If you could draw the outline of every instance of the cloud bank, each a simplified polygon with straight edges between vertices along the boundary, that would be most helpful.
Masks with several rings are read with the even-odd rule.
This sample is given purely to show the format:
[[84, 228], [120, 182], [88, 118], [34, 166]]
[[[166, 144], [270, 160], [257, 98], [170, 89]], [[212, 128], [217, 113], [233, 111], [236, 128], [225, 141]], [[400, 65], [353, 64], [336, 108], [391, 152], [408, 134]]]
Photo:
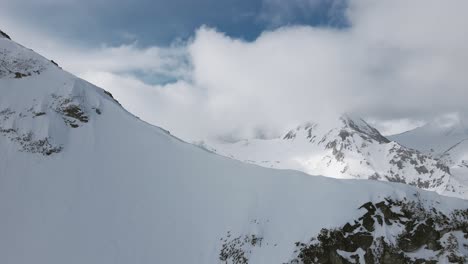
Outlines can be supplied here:
[[392, 122], [403, 129], [444, 114], [453, 112], [468, 113], [468, 74], [468, 30], [465, 12], [468, 8], [468, 2], [461, 0], [446, 2], [433, 0], [417, 1], [390, 0], [386, 1], [355, 0], [348, 3], [346, 13], [349, 27], [343, 28], [299, 26], [289, 26], [264, 32], [252, 42], [230, 37], [212, 28], [202, 27], [186, 42], [169, 47], [153, 47], [141, 48], [132, 43], [116, 47], [103, 46], [95, 49], [80, 49], [66, 43], [59, 43], [54, 51], [47, 53], [58, 59], [65, 68], [92, 82], [109, 90], [132, 112], [149, 122], [171, 130], [174, 134], [190, 140], [218, 136], [239, 138], [252, 136], [271, 137], [298, 123], [310, 120], [325, 121], [344, 112], [352, 112], [369, 119], [385, 130], [395, 132]]

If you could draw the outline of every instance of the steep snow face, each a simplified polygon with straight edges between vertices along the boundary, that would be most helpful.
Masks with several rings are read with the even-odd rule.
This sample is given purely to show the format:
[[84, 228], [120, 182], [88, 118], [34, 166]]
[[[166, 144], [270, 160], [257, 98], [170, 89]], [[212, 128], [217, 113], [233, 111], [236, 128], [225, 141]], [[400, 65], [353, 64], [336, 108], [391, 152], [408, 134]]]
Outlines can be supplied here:
[[[382, 258], [397, 259], [400, 253], [411, 259], [422, 258], [427, 260], [446, 261], [449, 253], [464, 260], [468, 218], [468, 201], [441, 196], [400, 184], [371, 181], [340, 180], [322, 177], [314, 177], [295, 171], [272, 170], [240, 162], [213, 154], [176, 139], [165, 131], [141, 121], [127, 112], [104, 91], [63, 71], [47, 60], [5, 38], [0, 38], [0, 46], [10, 67], [0, 79], [0, 105], [2, 113], [0, 120], [0, 228], [0, 264], [111, 263], [287, 263], [299, 258], [297, 245], [309, 245], [310, 238], [317, 236], [322, 228], [334, 229], [356, 221], [367, 229], [375, 225], [371, 243], [381, 241], [398, 250], [396, 255], [376, 246], [367, 254], [368, 243], [355, 242], [352, 248], [329, 248], [328, 255], [345, 263], [359, 254], [379, 262]], [[448, 226], [442, 222], [437, 226], [425, 222], [431, 215], [422, 218], [402, 215], [418, 226], [429, 226], [435, 235], [428, 239], [413, 239], [401, 229], [395, 218], [401, 204], [389, 210], [378, 208], [371, 216], [376, 219], [380, 216], [385, 224], [362, 219], [368, 203], [377, 205], [387, 200], [420, 207], [430, 214], [444, 215], [449, 223], [462, 223]], [[370, 142], [349, 129], [351, 134], [343, 138]], [[30, 62], [20, 67], [15, 66], [15, 59]], [[454, 236], [441, 238], [442, 229]], [[418, 241], [409, 248], [404, 241]], [[397, 238], [404, 233], [403, 244]], [[425, 248], [434, 244], [442, 246]], [[450, 245], [443, 244], [450, 239]]]
[[314, 175], [322, 175], [335, 178], [358, 179], [369, 179], [404, 183], [447, 195], [468, 198], [468, 186], [453, 181], [448, 167], [442, 162], [430, 156], [402, 146], [385, 138], [374, 128], [361, 119], [345, 115], [330, 127], [314, 123], [308, 123], [290, 131], [282, 138], [267, 140], [253, 139], [234, 143], [216, 142], [203, 143], [204, 147], [223, 155], [236, 159], [266, 167], [285, 169], [295, 169]]

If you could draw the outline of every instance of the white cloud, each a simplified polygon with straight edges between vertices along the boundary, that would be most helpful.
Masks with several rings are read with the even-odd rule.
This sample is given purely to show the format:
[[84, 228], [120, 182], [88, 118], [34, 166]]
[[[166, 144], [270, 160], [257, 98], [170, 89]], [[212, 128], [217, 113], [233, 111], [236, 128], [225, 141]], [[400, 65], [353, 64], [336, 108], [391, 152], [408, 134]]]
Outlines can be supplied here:
[[[326, 120], [343, 112], [354, 112], [371, 119], [386, 131], [398, 132], [439, 115], [451, 112], [468, 112], [468, 76], [465, 72], [468, 67], [468, 29], [464, 12], [468, 7], [468, 1], [454, 0], [449, 3], [435, 0], [415, 1], [392, 0], [384, 1], [357, 0], [349, 2], [348, 17], [351, 27], [344, 29], [301, 27], [287, 27], [263, 33], [256, 41], [248, 42], [231, 38], [210, 28], [200, 28], [188, 43], [167, 48], [155, 47], [141, 48], [134, 43], [117, 47], [78, 48], [68, 43], [55, 42], [54, 49], [44, 54], [58, 61], [67, 69], [111, 91], [126, 107], [145, 120], [164, 127], [185, 138], [193, 139], [208, 136], [232, 134], [242, 137], [254, 134], [273, 135], [286, 128], [308, 120]], [[171, 76], [180, 81], [163, 85], [151, 85], [133, 72], [140, 71], [149, 75], [162, 74]], [[51, 42], [47, 36], [29, 36], [28, 43], [44, 39]]]
[[426, 124], [426, 122], [419, 120], [414, 120], [406, 118], [401, 118], [403, 119], [380, 120], [369, 119], [366, 121], [380, 131], [382, 135], [387, 136], [399, 134], [422, 126]]

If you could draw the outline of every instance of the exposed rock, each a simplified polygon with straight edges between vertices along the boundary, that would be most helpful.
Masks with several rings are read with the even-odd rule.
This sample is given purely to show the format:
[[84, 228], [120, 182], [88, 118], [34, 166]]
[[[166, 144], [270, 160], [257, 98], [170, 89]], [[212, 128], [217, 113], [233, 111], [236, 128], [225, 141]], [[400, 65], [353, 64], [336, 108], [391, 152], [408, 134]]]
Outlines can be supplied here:
[[121, 105], [119, 101], [115, 99], [111, 93], [105, 90], [103, 90], [106, 95], [108, 95], [112, 100], [113, 98], [113, 101], [120, 105]]
[[282, 138], [285, 139], [294, 139], [296, 136], [297, 135], [293, 132], [295, 131], [290, 131]]
[[380, 143], [388, 143], [391, 141], [381, 135], [379, 131], [371, 126], [366, 122], [362, 119], [358, 119], [361, 124], [361, 125], [356, 124], [356, 122], [351, 118], [350, 118], [346, 115], [341, 118], [344, 123], [350, 128], [355, 131], [359, 133], [362, 138], [367, 140], [372, 139]]
[[229, 231], [225, 237], [220, 239], [223, 243], [220, 252], [219, 259], [225, 263], [240, 264], [249, 264], [249, 256], [253, 247], [261, 247], [263, 238], [255, 235], [251, 235], [239, 236], [232, 239], [232, 235]]
[[6, 34], [6, 33], [1, 30], [0, 31], [0, 36], [11, 40], [10, 36]]
[[89, 122], [89, 117], [81, 105], [82, 98], [78, 97], [65, 98], [61, 96], [53, 95], [51, 96], [56, 100], [55, 105], [57, 106], [53, 107], [56, 112], [62, 115], [64, 122], [72, 128], [76, 128], [83, 124]]
[[32, 132], [25, 134], [21, 134], [16, 130], [11, 128], [9, 129], [4, 129], [0, 127], [0, 134], [7, 137], [14, 142], [18, 143], [21, 146], [20, 151], [32, 153], [39, 153], [48, 156], [53, 154], [58, 153], [62, 150], [62, 146], [53, 145], [50, 141], [50, 138], [34, 139], [34, 136]]
[[[451, 216], [447, 216], [433, 208], [429, 209], [424, 208], [421, 203], [386, 199], [378, 203], [366, 203], [361, 206], [366, 212], [352, 225], [348, 223], [341, 228], [331, 229], [322, 229], [320, 233], [308, 243], [297, 242], [298, 252], [297, 258], [293, 259], [290, 263], [310, 264], [315, 263], [360, 263], [358, 252], [363, 252], [365, 263], [405, 264], [410, 263], [437, 263], [444, 260], [453, 263], [466, 263], [468, 257], [457, 250], [463, 247], [468, 241], [468, 209], [454, 211]], [[423, 249], [435, 252], [424, 257], [424, 255], [416, 257], [410, 253]], [[465, 241], [458, 241], [453, 233], [462, 231], [465, 235]], [[390, 236], [381, 230], [386, 230], [391, 227], [398, 233]], [[444, 240], [444, 234], [450, 238]]]

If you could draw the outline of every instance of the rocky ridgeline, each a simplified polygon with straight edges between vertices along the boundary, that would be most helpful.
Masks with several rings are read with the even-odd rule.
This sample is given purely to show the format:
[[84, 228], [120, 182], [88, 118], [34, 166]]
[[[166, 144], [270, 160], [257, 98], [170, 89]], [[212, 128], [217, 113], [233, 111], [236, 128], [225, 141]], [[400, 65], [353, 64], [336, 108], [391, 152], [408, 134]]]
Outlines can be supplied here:
[[360, 263], [372, 264], [377, 263], [397, 264], [416, 263], [468, 263], [468, 210], [458, 210], [449, 215], [445, 215], [433, 208], [425, 209], [421, 203], [385, 199], [377, 203], [367, 203], [361, 206], [366, 212], [358, 219], [339, 228], [331, 229], [324, 229], [315, 237], [308, 242], [296, 242], [298, 256], [289, 264], [299, 264], [326, 263], [337, 264]]
[[[43, 58], [39, 56], [27, 56], [23, 49], [18, 49], [2, 48], [0, 51], [0, 78], [14, 78], [18, 79], [30, 76], [37, 75], [44, 71], [49, 67], [55, 66], [58, 67], [58, 64], [52, 60], [48, 61]], [[11, 38], [4, 32], [0, 30], [0, 37], [2, 37], [11, 40]], [[30, 54], [33, 51], [28, 50]]]
[[[425, 189], [437, 188], [446, 182], [446, 178], [450, 175], [450, 171], [448, 167], [440, 161], [417, 151], [402, 146], [394, 142], [390, 142], [377, 131], [373, 129], [371, 134], [365, 133], [354, 125], [349, 125], [345, 128], [341, 129], [338, 133], [338, 137], [334, 137], [330, 141], [326, 135], [317, 143], [325, 145], [325, 149], [331, 150], [335, 162], [346, 164], [346, 158], [352, 153], [356, 153], [361, 156], [364, 165], [374, 168], [372, 161], [372, 156], [370, 148], [374, 147], [376, 144], [381, 145], [383, 144], [389, 147], [381, 149], [386, 151], [386, 155], [388, 166], [385, 171], [379, 171], [367, 176], [369, 179], [403, 183], [419, 187]], [[408, 178], [408, 172], [421, 177]], [[343, 173], [347, 173], [349, 166], [344, 166]], [[328, 135], [334, 135], [333, 131], [329, 131]], [[411, 169], [410, 172], [406, 171], [405, 168]], [[360, 139], [356, 141], [356, 136]]]
[[[322, 229], [318, 235], [305, 242], [299, 241], [295, 243], [296, 249], [292, 254], [294, 258], [285, 264], [356, 264], [360, 263], [373, 264], [420, 264], [453, 263], [462, 264], [468, 262], [468, 210], [456, 210], [447, 215], [434, 208], [425, 208], [423, 201], [393, 200], [388, 198], [378, 202], [369, 202], [362, 205], [359, 209], [363, 211], [362, 215], [353, 221], [337, 228]], [[277, 244], [268, 243], [264, 238], [253, 234], [241, 235], [234, 235], [229, 231], [226, 236], [222, 238], [219, 256], [220, 263], [239, 264], [248, 264], [252, 253], [260, 247], [276, 247]]]
[[[379, 202], [369, 202], [362, 205], [359, 209], [363, 211], [362, 215], [353, 221], [337, 228], [322, 229], [318, 235], [307, 242], [295, 242], [296, 250], [291, 254], [297, 256], [285, 264], [356, 264], [360, 263], [373, 264], [392, 264], [453, 263], [463, 264], [468, 262], [468, 210], [456, 210], [447, 215], [434, 208], [427, 208], [422, 201], [394, 200], [387, 198]], [[264, 238], [253, 234], [235, 236], [229, 231], [226, 236], [220, 239], [222, 243], [219, 255], [220, 263], [241, 264], [248, 264], [253, 251], [269, 244]], [[270, 247], [278, 245], [270, 243]]]
[[[227, 155], [252, 163], [268, 167], [290, 168], [303, 170], [309, 174], [326, 176], [378, 180], [402, 183], [429, 190], [441, 192], [453, 192], [463, 196], [465, 186], [451, 186], [450, 180], [452, 176], [448, 165], [442, 160], [409, 148], [405, 147], [382, 136], [379, 131], [361, 119], [344, 115], [339, 120], [339, 124], [327, 130], [316, 123], [307, 123], [291, 130], [282, 138], [285, 144], [278, 144], [273, 139], [271, 144], [277, 144], [278, 150], [282, 148], [291, 153], [290, 157], [267, 160], [261, 156], [262, 151], [258, 149], [252, 150], [252, 153], [258, 153], [258, 157], [251, 157], [244, 159], [235, 155]], [[281, 164], [294, 164], [298, 158], [303, 162], [291, 167]], [[307, 157], [315, 157], [309, 161]], [[292, 150], [296, 148], [298, 153]]]
[[344, 115], [336, 120], [330, 120], [330, 124], [306, 123], [287, 132], [283, 137], [274, 139], [248, 139], [233, 143], [221, 142], [214, 142], [209, 146], [203, 142], [199, 144], [204, 148], [228, 157], [269, 168], [290, 169], [299, 170], [312, 175], [319, 175], [336, 178], [366, 179], [402, 183], [447, 195], [465, 198], [468, 194], [468, 186], [462, 182], [455, 180], [450, 168], [445, 159], [441, 159], [404, 146], [385, 137], [377, 130], [360, 118], [354, 118]]
[[[322, 135], [316, 132], [318, 124], [309, 123], [289, 132], [282, 138], [286, 140], [294, 140], [300, 134], [306, 137], [310, 143], [315, 144], [317, 148], [328, 150], [331, 155], [324, 155], [322, 161], [326, 167], [335, 166], [342, 168], [341, 173], [352, 177], [403, 183], [419, 187], [425, 189], [437, 189], [447, 183], [450, 172], [449, 168], [441, 161], [412, 149], [407, 148], [389, 140], [383, 136], [374, 128], [361, 119], [356, 121], [346, 116], [340, 118], [342, 125], [339, 127], [331, 129]], [[352, 167], [351, 160], [356, 158], [356, 156], [360, 157], [360, 165], [368, 172], [364, 172], [358, 167]], [[385, 159], [382, 161], [388, 165], [380, 169], [375, 163], [375, 159]], [[411, 175], [415, 175], [412, 177], [407, 177]]]

